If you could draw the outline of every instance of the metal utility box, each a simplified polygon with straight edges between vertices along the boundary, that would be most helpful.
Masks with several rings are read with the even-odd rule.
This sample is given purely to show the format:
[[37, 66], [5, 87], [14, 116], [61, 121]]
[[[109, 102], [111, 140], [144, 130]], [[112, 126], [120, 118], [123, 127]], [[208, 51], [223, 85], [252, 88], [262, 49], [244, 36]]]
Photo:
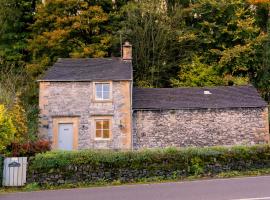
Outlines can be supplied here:
[[3, 186], [21, 186], [25, 185], [26, 181], [27, 162], [27, 157], [13, 157], [9, 158], [5, 158], [4, 160], [3, 179]]

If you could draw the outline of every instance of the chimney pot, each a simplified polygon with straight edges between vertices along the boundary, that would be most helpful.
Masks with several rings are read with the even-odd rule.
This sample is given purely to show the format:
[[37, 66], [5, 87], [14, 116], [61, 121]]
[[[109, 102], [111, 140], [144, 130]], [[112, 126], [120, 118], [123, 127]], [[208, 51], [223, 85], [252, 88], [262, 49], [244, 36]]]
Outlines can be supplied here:
[[126, 41], [123, 46], [122, 51], [123, 55], [122, 59], [125, 61], [131, 61], [132, 59], [132, 45], [127, 41]]

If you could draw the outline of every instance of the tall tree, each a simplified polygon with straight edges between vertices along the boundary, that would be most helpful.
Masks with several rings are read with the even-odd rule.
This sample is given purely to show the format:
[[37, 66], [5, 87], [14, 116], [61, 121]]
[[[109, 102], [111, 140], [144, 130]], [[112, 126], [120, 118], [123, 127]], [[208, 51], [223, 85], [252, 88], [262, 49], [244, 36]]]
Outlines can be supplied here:
[[269, 0], [250, 0], [248, 1], [252, 4], [250, 5], [256, 6], [257, 16], [257, 22], [266, 33], [267, 37], [261, 48], [260, 47], [259, 52], [261, 55], [259, 58], [261, 62], [257, 64], [259, 64], [260, 69], [257, 74], [257, 75], [254, 80], [254, 83], [257, 87], [261, 93], [264, 98], [269, 102], [270, 102], [270, 4]]
[[31, 28], [33, 31], [32, 38], [29, 43], [29, 49], [32, 55], [32, 62], [27, 66], [27, 70], [33, 77], [37, 77], [40, 74], [59, 57], [72, 57], [76, 58], [91, 57], [104, 57], [109, 55], [109, 49], [111, 48], [112, 34], [112, 28], [109, 23], [110, 19], [110, 10], [112, 10], [114, 5], [107, 0], [99, 1], [89, 1], [85, 0], [81, 1], [73, 0], [47, 0], [45, 5], [41, 4], [38, 5], [35, 17], [35, 22]]
[[177, 36], [174, 28], [173, 27], [172, 18], [168, 15], [167, 8], [164, 4], [164, 0], [140, 0], [135, 2], [130, 2], [123, 10], [125, 20], [123, 22], [123, 27], [120, 34], [123, 34], [124, 39], [131, 41], [134, 48], [133, 62], [135, 82], [137, 86], [148, 87], [163, 87], [169, 85], [169, 78], [174, 72], [174, 68], [176, 65], [179, 55], [176, 50], [177, 44]]
[[186, 47], [186, 54], [185, 59], [180, 62], [179, 78], [173, 80], [174, 86], [178, 86], [181, 81], [182, 66], [189, 65], [189, 63], [194, 63], [193, 60], [197, 56], [201, 58], [200, 62], [204, 63], [206, 68], [214, 68], [219, 75], [223, 80], [223, 84], [227, 85], [236, 84], [246, 84], [252, 81], [258, 72], [259, 55], [257, 49], [261, 47], [266, 38], [266, 35], [256, 23], [256, 10], [243, 0], [199, 0], [198, 2], [190, 5], [183, 13], [183, 19], [187, 25], [182, 31], [179, 38], [181, 44]]
[[4, 67], [13, 66], [14, 69], [21, 68], [23, 67], [24, 63], [27, 59], [28, 54], [26, 50], [27, 44], [27, 39], [30, 33], [29, 26], [33, 21], [33, 16], [35, 5], [36, 0], [0, 0], [0, 25], [1, 23], [0, 30], [0, 67]]
[[[29, 59], [29, 53], [27, 50], [27, 41], [31, 31], [29, 28], [33, 21], [36, 0], [0, 0], [0, 71], [0, 105], [2, 104], [10, 112], [5, 112], [14, 123], [20, 127], [18, 132], [27, 134], [27, 129], [22, 128], [23, 124], [26, 127], [25, 113], [23, 112], [23, 108], [17, 109], [16, 103], [17, 95], [24, 94], [26, 85], [28, 85], [27, 81], [29, 81], [26, 76], [24, 69], [26, 63]], [[12, 129], [10, 124], [6, 119], [4, 124], [6, 131], [17, 133], [16, 127], [13, 131], [8, 129]], [[8, 136], [11, 140], [15, 139], [3, 130], [0, 130], [1, 134], [8, 134], [1, 139], [6, 140]], [[14, 114], [15, 118], [10, 116]], [[30, 108], [27, 112], [31, 112]], [[23, 117], [19, 117], [17, 116], [25, 116]]]

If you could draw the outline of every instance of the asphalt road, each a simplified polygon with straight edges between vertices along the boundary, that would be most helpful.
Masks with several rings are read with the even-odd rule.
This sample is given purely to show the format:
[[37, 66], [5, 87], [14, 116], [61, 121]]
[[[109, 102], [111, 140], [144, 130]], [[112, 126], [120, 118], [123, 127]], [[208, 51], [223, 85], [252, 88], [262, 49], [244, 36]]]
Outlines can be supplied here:
[[64, 190], [35, 192], [23, 193], [19, 193], [0, 195], [0, 200], [270, 200], [270, 176], [263, 176], [261, 177], [240, 178], [228, 179], [221, 179], [197, 181], [185, 182], [170, 183], [154, 184], [134, 185], [107, 187], [80, 189]]

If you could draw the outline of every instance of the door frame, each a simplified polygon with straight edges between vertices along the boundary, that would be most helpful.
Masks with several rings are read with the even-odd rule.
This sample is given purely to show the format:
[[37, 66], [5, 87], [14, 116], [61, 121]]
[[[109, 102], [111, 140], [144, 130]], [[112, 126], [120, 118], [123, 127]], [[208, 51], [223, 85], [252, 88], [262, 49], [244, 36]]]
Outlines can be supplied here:
[[77, 117], [54, 117], [53, 120], [53, 139], [52, 148], [53, 150], [57, 150], [58, 149], [59, 125], [60, 124], [73, 124], [73, 150], [77, 150], [78, 148], [78, 143], [79, 125], [79, 118]]

